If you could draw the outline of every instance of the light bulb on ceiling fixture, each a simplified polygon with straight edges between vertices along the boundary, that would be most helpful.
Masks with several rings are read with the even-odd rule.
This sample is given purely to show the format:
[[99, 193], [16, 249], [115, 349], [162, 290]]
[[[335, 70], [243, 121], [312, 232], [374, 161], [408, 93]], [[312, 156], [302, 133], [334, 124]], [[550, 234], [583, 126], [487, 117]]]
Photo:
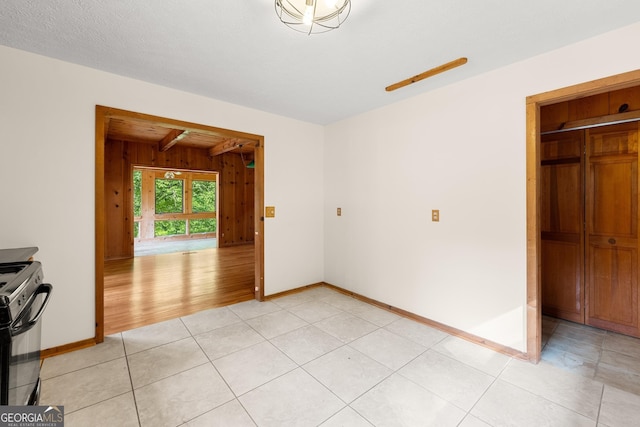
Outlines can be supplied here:
[[313, 23], [314, 15], [314, 0], [306, 0], [306, 4], [304, 13], [302, 21], [304, 25], [310, 25]]

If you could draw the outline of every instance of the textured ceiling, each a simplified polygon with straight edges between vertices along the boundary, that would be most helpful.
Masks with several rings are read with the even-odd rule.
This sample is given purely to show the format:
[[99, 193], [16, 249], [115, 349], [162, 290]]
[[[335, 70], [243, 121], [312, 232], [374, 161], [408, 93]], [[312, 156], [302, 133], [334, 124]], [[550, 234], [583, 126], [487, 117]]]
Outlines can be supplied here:
[[[1, 0], [0, 5], [0, 44], [241, 105], [319, 124], [327, 124], [599, 34], [640, 20], [640, 0], [352, 0], [352, 13], [339, 30], [310, 36], [290, 30], [278, 21], [272, 0]], [[390, 93], [384, 91], [386, 86], [459, 57], [469, 57], [469, 64]]]

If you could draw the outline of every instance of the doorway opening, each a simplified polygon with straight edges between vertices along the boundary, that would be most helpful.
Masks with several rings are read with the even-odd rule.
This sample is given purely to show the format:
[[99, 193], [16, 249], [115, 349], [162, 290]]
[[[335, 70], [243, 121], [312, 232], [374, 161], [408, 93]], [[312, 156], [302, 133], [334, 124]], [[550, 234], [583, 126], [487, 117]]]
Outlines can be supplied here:
[[[193, 235], [202, 234], [212, 236], [215, 224], [216, 250], [224, 260], [242, 257], [242, 264], [251, 266], [246, 295], [259, 300], [264, 298], [264, 226], [262, 213], [264, 209], [264, 140], [262, 136], [96, 105], [95, 239], [96, 343], [104, 340], [105, 298], [105, 263], [113, 260], [132, 264], [118, 267], [132, 272], [134, 260], [148, 257], [134, 257], [135, 222], [147, 222], [147, 230], [138, 229], [138, 236], [156, 236], [156, 222], [165, 221], [157, 229], [164, 228], [165, 238], [170, 240], [191, 239]], [[167, 187], [174, 188], [173, 195], [182, 194], [182, 202], [176, 201], [160, 206], [159, 217], [155, 212], [155, 199], [146, 206], [154, 205], [154, 214], [136, 216], [134, 212], [134, 171], [136, 167], [163, 171], [160, 179]], [[182, 282], [193, 275], [193, 262], [186, 256], [171, 271], [179, 270], [182, 275], [175, 279], [169, 279], [166, 287], [179, 289]], [[203, 200], [195, 201], [185, 193], [199, 191], [210, 196], [215, 191], [215, 209], [213, 215], [210, 207], [199, 206]], [[201, 288], [197, 298], [204, 301], [224, 288]], [[211, 276], [205, 278], [208, 283], [215, 283], [213, 268], [204, 266], [202, 271]], [[207, 181], [201, 173], [215, 173], [215, 190]], [[148, 288], [144, 293], [146, 299], [156, 299], [159, 294]], [[175, 178], [191, 173], [191, 186], [187, 188], [184, 180]], [[184, 212], [169, 212], [181, 203]], [[191, 289], [182, 289], [183, 295], [190, 296]], [[182, 192], [178, 191], [175, 182], [181, 182]], [[157, 275], [152, 281], [157, 284], [161, 281]]]
[[[526, 123], [527, 135], [526, 140], [527, 210], [527, 358], [536, 363], [540, 360], [542, 335], [542, 300], [541, 277], [541, 140], [541, 107], [629, 88], [640, 85], [640, 70], [626, 73], [589, 82], [540, 94], [527, 97], [526, 112]], [[579, 127], [581, 123], [574, 123], [573, 126]]]

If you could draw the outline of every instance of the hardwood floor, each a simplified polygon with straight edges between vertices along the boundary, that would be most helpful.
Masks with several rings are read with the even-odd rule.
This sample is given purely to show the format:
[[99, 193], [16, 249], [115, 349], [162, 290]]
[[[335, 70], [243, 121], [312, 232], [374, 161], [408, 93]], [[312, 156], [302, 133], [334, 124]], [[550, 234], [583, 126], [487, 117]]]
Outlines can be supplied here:
[[254, 245], [244, 245], [225, 248], [209, 249], [181, 253], [165, 254], [106, 261], [104, 273], [104, 309], [105, 335], [111, 334], [194, 313], [202, 310], [254, 299]]

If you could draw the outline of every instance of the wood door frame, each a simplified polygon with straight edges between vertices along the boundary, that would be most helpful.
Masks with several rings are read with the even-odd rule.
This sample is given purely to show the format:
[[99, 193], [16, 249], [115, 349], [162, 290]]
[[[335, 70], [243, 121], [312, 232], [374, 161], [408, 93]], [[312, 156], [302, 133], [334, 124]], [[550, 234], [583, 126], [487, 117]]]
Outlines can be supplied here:
[[541, 298], [540, 229], [540, 107], [553, 104], [640, 85], [640, 70], [636, 70], [625, 73], [526, 97], [526, 179], [527, 243], [527, 291], [526, 324], [527, 345], [526, 354], [529, 360], [536, 363], [540, 360], [542, 331]]
[[95, 116], [95, 236], [95, 343], [104, 342], [104, 275], [105, 229], [106, 222], [105, 207], [105, 146], [109, 119], [117, 117], [143, 120], [172, 125], [177, 127], [199, 129], [217, 133], [233, 138], [241, 138], [255, 141], [254, 158], [255, 165], [254, 176], [254, 217], [255, 283], [254, 294], [256, 299], [260, 301], [264, 299], [264, 219], [263, 215], [264, 207], [264, 136], [187, 122], [119, 109], [96, 105]]

